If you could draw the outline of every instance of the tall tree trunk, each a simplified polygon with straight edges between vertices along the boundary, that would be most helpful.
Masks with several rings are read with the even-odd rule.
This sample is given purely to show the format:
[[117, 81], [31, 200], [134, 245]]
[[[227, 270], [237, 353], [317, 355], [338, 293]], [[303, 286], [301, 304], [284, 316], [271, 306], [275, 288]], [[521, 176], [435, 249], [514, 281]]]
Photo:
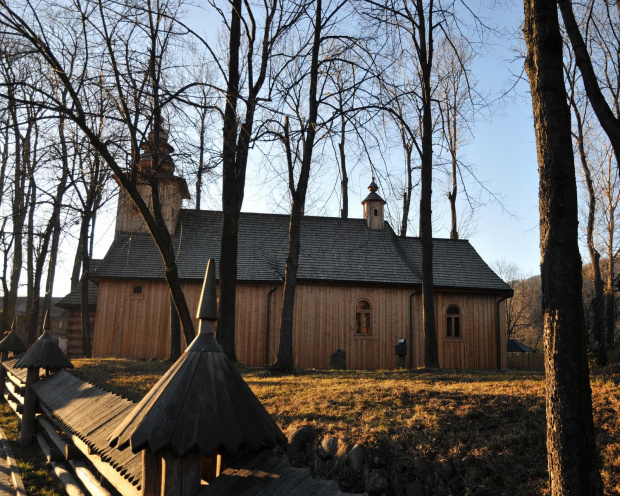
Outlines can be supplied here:
[[400, 235], [402, 237], [406, 237], [408, 229], [409, 216], [413, 187], [413, 168], [412, 159], [413, 145], [409, 141], [408, 143], [403, 133], [401, 133], [405, 155], [407, 174], [407, 188], [403, 195], [403, 211]]
[[[346, 164], [345, 142], [346, 136], [346, 121], [343, 115], [341, 118], [340, 142], [338, 144], [340, 160], [341, 182], [341, 191], [342, 201], [341, 218], [348, 218], [348, 183], [349, 179]], [[340, 108], [343, 109], [343, 104], [340, 100]]]
[[[38, 288], [35, 288], [35, 252], [36, 250], [34, 238], [34, 213], [36, 209], [36, 185], [33, 171], [26, 167], [26, 171], [30, 178], [29, 183], [28, 198], [26, 207], [28, 220], [26, 228], [26, 240], [27, 258], [26, 265], [27, 287], [26, 307], [27, 309], [26, 332], [26, 345], [29, 346], [36, 340], [37, 328], [37, 322], [39, 315], [39, 299]], [[29, 131], [24, 139], [24, 166], [28, 164], [30, 158], [26, 154], [27, 149], [29, 154]]]
[[7, 89], [9, 96], [8, 100], [11, 125], [15, 141], [14, 148], [15, 165], [14, 176], [14, 194], [12, 208], [13, 234], [13, 258], [9, 281], [9, 291], [5, 303], [4, 310], [1, 315], [2, 319], [1, 331], [6, 331], [12, 326], [15, 315], [16, 304], [23, 259], [23, 231], [26, 213], [25, 202], [25, 195], [26, 175], [23, 170], [22, 155], [22, 140], [16, 108], [16, 104], [12, 96], [13, 90], [10, 84]]
[[80, 234], [80, 239], [85, 240], [80, 246], [81, 251], [82, 267], [80, 283], [81, 326], [82, 334], [82, 355], [89, 359], [92, 355], [90, 317], [90, 304], [88, 294], [88, 287], [90, 276], [90, 254], [88, 250], [88, 234], [92, 212], [88, 209], [84, 209], [81, 227], [85, 232]]
[[613, 350], [615, 346], [614, 334], [615, 330], [615, 294], [614, 284], [615, 272], [614, 268], [615, 264], [614, 241], [615, 227], [615, 206], [610, 212], [609, 218], [608, 237], [607, 243], [608, 247], [608, 263], [606, 275], [605, 290], [605, 316], [606, 346], [609, 351]]
[[575, 101], [571, 87], [571, 92], [569, 100], [575, 116], [577, 136], [576, 135], [578, 153], [585, 179], [586, 186], [588, 194], [588, 215], [587, 230], [586, 234], [588, 250], [594, 272], [593, 276], [594, 282], [594, 296], [591, 301], [593, 334], [598, 346], [597, 355], [597, 362], [600, 367], [606, 365], [604, 318], [605, 311], [604, 288], [600, 267], [600, 255], [595, 246], [594, 239], [594, 225], [596, 209], [596, 196], [584, 144], [583, 123], [580, 112]]
[[293, 162], [290, 144], [288, 117], [285, 121], [285, 140], [289, 180], [289, 186], [292, 202], [290, 219], [288, 252], [286, 264], [281, 317], [280, 340], [277, 359], [274, 369], [284, 372], [291, 372], [294, 368], [293, 341], [293, 327], [296, 281], [300, 248], [301, 221], [304, 211], [317, 126], [318, 108], [319, 103], [317, 99], [318, 87], [319, 55], [321, 41], [322, 21], [322, 0], [316, 0], [315, 5], [316, 13], [310, 72], [310, 84], [308, 98], [308, 119], [304, 131], [303, 152], [299, 177], [296, 189], [294, 183]]
[[[172, 298], [170, 300], [170, 314], [171, 336], [170, 352], [169, 361], [172, 362], [176, 361], [181, 355], [181, 343], [180, 339], [181, 325], [180, 321], [179, 316], [174, 305]], [[187, 343], [188, 345], [191, 343]]]
[[240, 213], [243, 197], [243, 187], [239, 196], [239, 179], [237, 165], [237, 104], [239, 89], [239, 55], [241, 40], [241, 32], [240, 23], [242, 4], [241, 0], [233, 0], [230, 30], [228, 80], [224, 118], [223, 143], [222, 155], [223, 159], [222, 182], [222, 232], [219, 273], [220, 281], [220, 318], [217, 337], [222, 346], [224, 352], [230, 360], [236, 361], [235, 344], [235, 324], [238, 236], [238, 229]]
[[[432, 155], [433, 147], [432, 101], [431, 73], [432, 69], [433, 47], [432, 17], [433, 5], [430, 1], [428, 20], [425, 17], [423, 0], [417, 0], [417, 14], [420, 45], [419, 50], [422, 79], [422, 146], [421, 169], [421, 185], [419, 234], [422, 247], [422, 291], [423, 321], [425, 341], [425, 367], [430, 368], [439, 368], [438, 342], [436, 330], [433, 282], [433, 250], [432, 227], [432, 175], [433, 160]], [[426, 30], [427, 22], [429, 27], [428, 34]]]
[[45, 290], [45, 294], [42, 309], [43, 315], [48, 315], [51, 311], [52, 294], [58, 255], [61, 227], [60, 216], [63, 198], [67, 189], [67, 184], [69, 172], [67, 143], [66, 142], [64, 130], [65, 126], [65, 118], [61, 116], [59, 120], [58, 130], [59, 134], [59, 140], [61, 148], [62, 172], [54, 200], [52, 214], [50, 219], [52, 234]]
[[457, 219], [456, 201], [458, 192], [457, 169], [457, 149], [458, 145], [457, 136], [457, 119], [456, 102], [453, 109], [448, 109], [448, 113], [451, 114], [451, 120], [449, 120], [448, 125], [451, 126], [450, 139], [451, 142], [450, 147], [452, 171], [452, 190], [448, 193], [448, 197], [450, 205], [451, 217], [451, 226], [450, 239], [459, 239]]
[[563, 73], [562, 44], [555, 0], [524, 0], [525, 20], [525, 37], [528, 51], [526, 67], [530, 82], [537, 146], [540, 181], [540, 220], [541, 274], [543, 295], [546, 388], [547, 446], [548, 469], [551, 481], [551, 491], [553, 496], [602, 495], [602, 488], [593, 422], [582, 300], [582, 276], [578, 240], [578, 227], [577, 196], [571, 134], [570, 113], [567, 102]]

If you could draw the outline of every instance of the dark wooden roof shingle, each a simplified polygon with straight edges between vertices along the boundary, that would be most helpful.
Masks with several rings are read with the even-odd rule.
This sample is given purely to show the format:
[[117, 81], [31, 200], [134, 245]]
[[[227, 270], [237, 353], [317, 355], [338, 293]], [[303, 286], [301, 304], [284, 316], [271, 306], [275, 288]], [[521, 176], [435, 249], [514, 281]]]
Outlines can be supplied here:
[[[419, 238], [398, 238], [386, 222], [384, 230], [369, 230], [364, 219], [349, 219], [305, 216], [302, 221], [298, 280], [304, 281], [417, 286], [421, 285], [421, 246]], [[239, 229], [238, 280], [246, 282], [283, 282], [288, 243], [289, 215], [241, 213]], [[434, 257], [435, 283], [436, 287], [491, 291], [510, 293], [510, 289], [485, 263], [468, 241], [460, 240], [434, 239]], [[221, 211], [208, 211], [182, 210], [173, 240], [176, 251], [180, 277], [185, 280], [201, 280], [209, 257], [219, 262], [221, 230]], [[122, 233], [117, 236], [94, 277], [101, 279], [114, 278], [163, 279], [163, 267], [160, 255], [150, 235]]]
[[20, 353], [25, 351], [26, 347], [22, 340], [19, 337], [13, 328], [0, 342], [0, 352], [7, 352]]
[[66, 368], [74, 368], [74, 366], [51, 337], [47, 329], [43, 334], [28, 350], [15, 365], [15, 368], [38, 368], [48, 370], [58, 370]]

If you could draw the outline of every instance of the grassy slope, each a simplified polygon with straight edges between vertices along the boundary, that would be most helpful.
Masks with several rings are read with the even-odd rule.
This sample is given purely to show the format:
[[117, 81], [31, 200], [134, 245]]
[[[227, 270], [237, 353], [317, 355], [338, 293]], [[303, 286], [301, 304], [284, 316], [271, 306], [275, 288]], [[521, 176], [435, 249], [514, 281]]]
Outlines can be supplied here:
[[[312, 424], [324, 435], [334, 435], [349, 447], [360, 442], [367, 447], [395, 494], [417, 475], [433, 494], [521, 495], [548, 494], [546, 465], [543, 375], [530, 373], [446, 372], [433, 373], [404, 371], [376, 372], [354, 371], [309, 371], [296, 376], [272, 377], [261, 371], [242, 371], [246, 381], [286, 433], [303, 424]], [[620, 373], [595, 374], [593, 381], [594, 409], [599, 446], [601, 450], [606, 493], [620, 495], [620, 392], [617, 385]], [[78, 360], [76, 373], [86, 379], [137, 401], [156, 381], [167, 368], [167, 364], [108, 360]], [[353, 472], [343, 463], [324, 462], [312, 455], [301, 461], [321, 475], [338, 479], [342, 488], [352, 491], [363, 491], [363, 477]], [[428, 474], [420, 476], [420, 461], [427, 465]]]

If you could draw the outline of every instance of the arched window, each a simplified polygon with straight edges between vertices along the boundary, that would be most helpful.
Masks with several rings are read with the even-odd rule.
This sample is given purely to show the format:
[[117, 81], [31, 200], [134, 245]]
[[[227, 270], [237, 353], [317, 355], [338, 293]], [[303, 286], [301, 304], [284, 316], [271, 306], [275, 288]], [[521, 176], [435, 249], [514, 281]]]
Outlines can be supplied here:
[[456, 305], [452, 305], [447, 308], [446, 313], [446, 336], [449, 338], [461, 338], [460, 309]]
[[371, 323], [371, 307], [370, 303], [366, 300], [357, 300], [356, 307], [356, 335], [364, 336], [368, 336], [372, 334]]

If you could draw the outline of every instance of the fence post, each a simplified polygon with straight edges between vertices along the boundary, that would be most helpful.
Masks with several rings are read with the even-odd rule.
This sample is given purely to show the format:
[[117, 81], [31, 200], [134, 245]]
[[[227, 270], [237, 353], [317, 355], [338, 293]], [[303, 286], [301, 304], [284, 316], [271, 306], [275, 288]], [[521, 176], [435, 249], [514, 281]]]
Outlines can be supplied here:
[[195, 496], [199, 491], [202, 479], [209, 480], [219, 475], [221, 457], [233, 457], [286, 443], [286, 438], [224, 353], [213, 335], [214, 323], [217, 318], [215, 263], [209, 259], [197, 317], [200, 319], [199, 333], [177, 361], [109, 437], [110, 445], [122, 450], [131, 445], [134, 454], [142, 451], [142, 473], [143, 496]]
[[5, 338], [0, 341], [0, 394], [4, 392], [6, 376], [6, 371], [3, 364], [8, 358], [9, 351], [13, 353], [13, 355], [20, 353], [26, 350], [26, 348], [23, 342], [16, 333], [14, 326]]
[[45, 369], [47, 373], [65, 368], [73, 368], [73, 365], [52, 339], [49, 332], [50, 326], [50, 320], [46, 315], [44, 326], [44, 331], [40, 338], [35, 342], [21, 359], [15, 364], [15, 368], [27, 368], [27, 374], [26, 385], [24, 397], [24, 411], [22, 419], [21, 444], [26, 447], [31, 445], [34, 434], [34, 426], [36, 414], [37, 399], [36, 395], [32, 389], [33, 384], [38, 381], [40, 369]]
[[36, 395], [32, 389], [33, 384], [38, 381], [39, 375], [39, 368], [32, 367], [28, 368], [24, 398], [24, 409], [22, 417], [20, 440], [22, 447], [29, 447], [32, 443], [34, 435], [37, 400]]

